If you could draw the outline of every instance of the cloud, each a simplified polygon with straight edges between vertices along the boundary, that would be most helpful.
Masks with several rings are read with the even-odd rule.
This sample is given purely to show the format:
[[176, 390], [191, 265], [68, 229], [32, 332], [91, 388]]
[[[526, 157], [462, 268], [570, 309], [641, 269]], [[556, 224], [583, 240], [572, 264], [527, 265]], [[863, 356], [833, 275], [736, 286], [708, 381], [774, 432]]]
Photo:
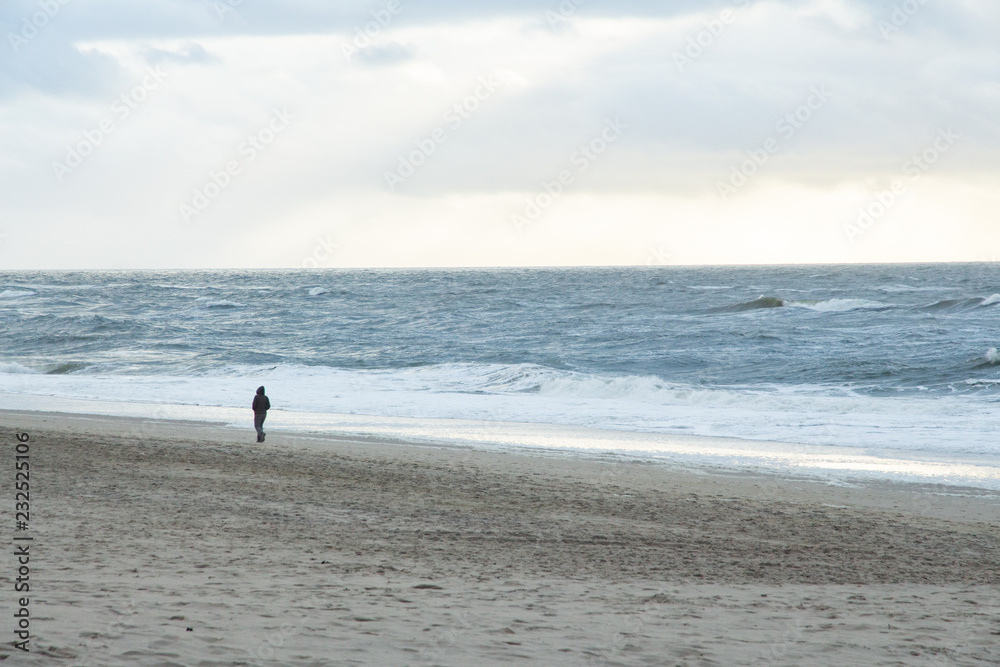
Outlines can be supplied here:
[[21, 94], [34, 92], [57, 97], [75, 98], [93, 96], [108, 90], [120, 74], [120, 68], [115, 60], [99, 53], [81, 51], [74, 44], [50, 43], [32, 44], [32, 53], [5, 53], [0, 63], [0, 104]]
[[360, 49], [351, 57], [364, 64], [374, 66], [395, 65], [412, 59], [418, 50], [414, 47], [393, 42], [378, 44]]
[[208, 53], [201, 44], [191, 43], [172, 50], [159, 48], [149, 48], [143, 53], [146, 61], [154, 65], [162, 64], [183, 65], [191, 64], [200, 65], [217, 64], [222, 62], [219, 58]]
[[[901, 17], [882, 1], [852, 0], [675, 2], [459, 2], [452, 0], [374, 2], [155, 0], [139, 5], [118, 0], [68, 1], [37, 35], [0, 56], [0, 213], [7, 234], [0, 261], [33, 265], [156, 266], [201, 265], [298, 263], [274, 241], [248, 252], [246, 239], [313, 237], [335, 229], [354, 242], [357, 262], [380, 262], [377, 240], [406, 229], [407, 242], [386, 253], [386, 263], [490, 263], [559, 262], [592, 254], [590, 263], [617, 262], [674, 237], [673, 257], [731, 261], [741, 252], [770, 261], [816, 258], [861, 257], [831, 243], [853, 212], [903, 172], [905, 163], [931, 146], [939, 129], [951, 127], [962, 137], [914, 186], [893, 215], [918, 215], [952, 209], [962, 212], [961, 230], [981, 230], [988, 220], [999, 146], [1000, 58], [992, 41], [1000, 22], [998, 4], [960, 0], [946, 7], [928, 3]], [[568, 168], [575, 181], [523, 236], [510, 225], [509, 217]], [[178, 207], [235, 160], [242, 166], [189, 228], [181, 225]], [[581, 171], [573, 162], [615, 117], [629, 125], [619, 140]], [[293, 123], [250, 161], [240, 148], [265, 131], [276, 108], [293, 113]], [[773, 139], [777, 146], [735, 195], [723, 202], [717, 190]], [[4, 34], [18, 30], [39, 6], [18, 0], [0, 9]], [[72, 173], [59, 180], [52, 167], [72, 152], [89, 151]], [[400, 169], [400, 160], [414, 163], [413, 173], [390, 192], [385, 175]], [[929, 239], [908, 239], [905, 246], [915, 259], [939, 247]], [[167, 73], [162, 85], [140, 91], [151, 65]], [[343, 53], [374, 21], [378, 30], [348, 59]], [[73, 239], [65, 251], [54, 251], [45, 238]], [[504, 82], [486, 93], [481, 78], [497, 76]], [[787, 245], [748, 242], [751, 237], [787, 239]], [[574, 215], [587, 241], [571, 241]], [[865, 247], [888, 253], [872, 232]], [[95, 135], [105, 118], [114, 122], [113, 131]], [[693, 246], [715, 238], [714, 252]], [[462, 253], [477, 239], [490, 246]], [[738, 229], [739, 219], [753, 220], [752, 229]], [[968, 252], [969, 244], [955, 242], [954, 253]]]

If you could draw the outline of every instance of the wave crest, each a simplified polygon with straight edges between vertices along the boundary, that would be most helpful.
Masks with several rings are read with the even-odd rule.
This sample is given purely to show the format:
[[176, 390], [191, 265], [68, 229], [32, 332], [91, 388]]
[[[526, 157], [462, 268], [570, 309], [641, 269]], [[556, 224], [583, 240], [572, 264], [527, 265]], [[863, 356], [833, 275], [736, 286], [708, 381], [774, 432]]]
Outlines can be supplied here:
[[1000, 294], [994, 294], [988, 297], [981, 297], [950, 299], [941, 300], [937, 302], [920, 307], [920, 310], [932, 312], [949, 311], [965, 311], [980, 308], [987, 308], [1000, 304]]
[[776, 297], [768, 297], [762, 296], [755, 300], [715, 309], [711, 312], [724, 313], [745, 312], [754, 310], [789, 307], [805, 309], [820, 312], [838, 313], [859, 310], [885, 310], [893, 308], [891, 305], [879, 302], [861, 299], [841, 298], [814, 301], [806, 300], [787, 301]]
[[5, 290], [0, 293], [0, 299], [12, 299], [33, 296], [36, 294], [35, 292], [26, 290]]
[[789, 306], [803, 308], [820, 312], [847, 312], [855, 310], [885, 310], [893, 308], [893, 306], [879, 302], [861, 299], [836, 298], [822, 301], [794, 301], [787, 304]]
[[0, 363], [0, 374], [17, 375], [33, 375], [40, 374], [40, 372], [34, 369], [22, 365], [15, 362], [9, 363]]
[[762, 296], [755, 300], [715, 309], [713, 312], [724, 313], [754, 311], [753, 310], [785, 307], [785, 301], [779, 298]]
[[77, 362], [66, 362], [57, 364], [44, 373], [48, 375], [63, 375], [77, 372], [87, 368], [88, 364]]
[[195, 300], [201, 305], [206, 308], [236, 308], [243, 307], [243, 304], [227, 300], [214, 300], [208, 297], [200, 297]]

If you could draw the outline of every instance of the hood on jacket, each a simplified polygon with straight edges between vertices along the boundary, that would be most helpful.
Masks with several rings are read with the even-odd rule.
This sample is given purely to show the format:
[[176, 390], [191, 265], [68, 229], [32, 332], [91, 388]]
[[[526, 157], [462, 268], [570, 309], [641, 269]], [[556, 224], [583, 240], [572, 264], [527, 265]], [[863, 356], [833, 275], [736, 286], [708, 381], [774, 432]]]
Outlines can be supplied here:
[[260, 386], [256, 391], [257, 395], [264, 395], [265, 393], [265, 388], [264, 386]]

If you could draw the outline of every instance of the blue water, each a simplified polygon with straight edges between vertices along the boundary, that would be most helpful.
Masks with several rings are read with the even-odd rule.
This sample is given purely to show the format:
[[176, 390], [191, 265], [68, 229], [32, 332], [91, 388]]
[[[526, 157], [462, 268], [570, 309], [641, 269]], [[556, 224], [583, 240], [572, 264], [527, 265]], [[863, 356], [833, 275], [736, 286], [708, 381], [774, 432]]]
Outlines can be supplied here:
[[968, 455], [1000, 455], [1000, 326], [1000, 268], [992, 264], [945, 265], [394, 271], [0, 272], [0, 393], [95, 400], [241, 407], [258, 382], [268, 382], [273, 403], [291, 412], [547, 423], [646, 433], [725, 436], [819, 445], [905, 449]]

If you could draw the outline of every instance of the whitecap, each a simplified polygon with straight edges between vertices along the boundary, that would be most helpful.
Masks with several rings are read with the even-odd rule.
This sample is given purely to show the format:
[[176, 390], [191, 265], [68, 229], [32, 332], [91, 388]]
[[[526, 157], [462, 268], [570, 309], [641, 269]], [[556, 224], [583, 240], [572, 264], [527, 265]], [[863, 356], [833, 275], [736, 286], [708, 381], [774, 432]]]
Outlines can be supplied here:
[[787, 302], [786, 306], [803, 308], [819, 312], [846, 312], [856, 310], [883, 310], [892, 308], [891, 305], [879, 302], [860, 299], [846, 299], [841, 298], [821, 301], [793, 301]]
[[0, 363], [0, 374], [19, 375], [33, 375], [40, 374], [40, 371], [24, 366], [15, 362], [10, 363]]
[[0, 298], [4, 299], [13, 298], [19, 298], [23, 297], [34, 296], [35, 292], [24, 290], [6, 290], [0, 293]]
[[990, 387], [1000, 385], [1000, 379], [967, 379], [964, 384], [971, 386], [986, 387]]
[[989, 297], [983, 300], [980, 306], [983, 307], [992, 306], [1000, 303], [1000, 294], [994, 294]]

